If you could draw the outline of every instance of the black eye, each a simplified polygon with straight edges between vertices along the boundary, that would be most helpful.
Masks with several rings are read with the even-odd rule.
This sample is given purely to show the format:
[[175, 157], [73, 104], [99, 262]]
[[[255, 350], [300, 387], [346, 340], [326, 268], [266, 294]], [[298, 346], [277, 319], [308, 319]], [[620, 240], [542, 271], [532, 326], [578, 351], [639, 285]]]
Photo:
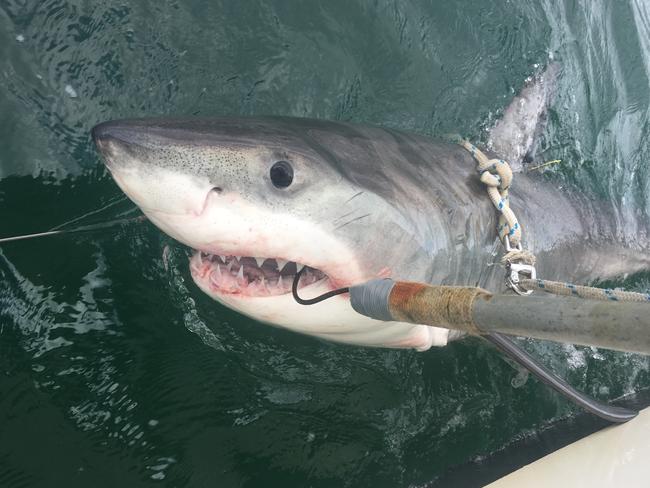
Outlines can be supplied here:
[[289, 186], [292, 182], [293, 178], [293, 169], [291, 165], [286, 161], [279, 161], [274, 163], [270, 170], [270, 177], [273, 184], [276, 188], [285, 188]]

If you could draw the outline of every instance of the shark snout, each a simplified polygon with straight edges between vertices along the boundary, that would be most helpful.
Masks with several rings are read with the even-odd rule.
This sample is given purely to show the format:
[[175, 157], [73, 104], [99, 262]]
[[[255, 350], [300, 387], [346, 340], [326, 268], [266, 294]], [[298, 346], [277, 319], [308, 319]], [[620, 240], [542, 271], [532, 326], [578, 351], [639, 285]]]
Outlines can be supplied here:
[[103, 157], [103, 161], [108, 165], [112, 154], [111, 147], [109, 142], [112, 138], [111, 133], [111, 123], [101, 123], [92, 128], [91, 135], [95, 146]]
[[113, 137], [114, 131], [117, 125], [113, 122], [103, 122], [93, 127], [91, 131], [91, 135], [94, 142], [98, 147], [103, 147], [106, 142]]
[[114, 180], [129, 198], [135, 203], [151, 218], [164, 214], [168, 215], [185, 216], [194, 219], [202, 214], [212, 193], [213, 186], [206, 175], [188, 170], [179, 160], [170, 139], [156, 133], [156, 124], [143, 120], [134, 119], [111, 121], [98, 124], [91, 131], [92, 138]]
[[134, 155], [146, 144], [147, 138], [147, 128], [135, 126], [131, 123], [119, 121], [110, 121], [101, 123], [92, 128], [91, 134], [92, 138], [106, 165], [111, 168], [122, 163], [128, 162], [132, 159], [124, 156]]

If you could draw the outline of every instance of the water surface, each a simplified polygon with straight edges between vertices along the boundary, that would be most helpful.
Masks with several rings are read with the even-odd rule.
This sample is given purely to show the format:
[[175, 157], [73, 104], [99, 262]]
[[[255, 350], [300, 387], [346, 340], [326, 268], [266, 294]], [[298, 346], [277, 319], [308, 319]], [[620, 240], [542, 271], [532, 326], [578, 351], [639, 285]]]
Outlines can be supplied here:
[[[556, 420], [576, 417], [579, 410], [508, 363], [488, 345], [472, 339], [423, 353], [358, 348], [331, 344], [258, 324], [220, 306], [199, 292], [188, 276], [186, 250], [146, 223], [95, 233], [8, 244], [0, 247], [0, 486], [246, 486], [422, 486], [441, 484], [466, 463], [509, 463], [489, 456], [521, 439], [533, 438]], [[1, 1], [0, 9], [0, 235], [44, 230], [114, 202], [105, 212], [85, 218], [90, 222], [129, 214], [131, 207], [103, 168], [88, 136], [92, 125], [113, 118], [168, 114], [226, 115], [281, 114], [376, 124], [432, 135], [460, 132], [477, 143], [527, 78], [553, 60], [561, 66], [557, 94], [535, 160], [562, 159], [546, 173], [554, 185], [595, 193], [612, 202], [629, 223], [650, 213], [650, 4], [646, 1], [414, 1], [241, 2], [229, 1]], [[642, 356], [530, 341], [524, 344], [579, 388], [601, 399], [617, 398], [650, 387], [649, 360]], [[649, 291], [647, 275], [616, 284]]]

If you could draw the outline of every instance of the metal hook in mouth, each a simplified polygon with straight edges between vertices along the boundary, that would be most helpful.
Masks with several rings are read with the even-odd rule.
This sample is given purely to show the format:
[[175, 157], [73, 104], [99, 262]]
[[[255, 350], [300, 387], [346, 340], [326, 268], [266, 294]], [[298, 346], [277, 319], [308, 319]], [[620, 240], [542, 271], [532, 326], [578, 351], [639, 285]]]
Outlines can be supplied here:
[[292, 293], [294, 300], [298, 303], [302, 305], [312, 305], [321, 302], [334, 296], [350, 292], [348, 287], [341, 288], [327, 292], [321, 295], [314, 298], [309, 299], [305, 299], [301, 298], [298, 294], [298, 284], [302, 274], [305, 270], [306, 266], [297, 272], [294, 278], [292, 285]]

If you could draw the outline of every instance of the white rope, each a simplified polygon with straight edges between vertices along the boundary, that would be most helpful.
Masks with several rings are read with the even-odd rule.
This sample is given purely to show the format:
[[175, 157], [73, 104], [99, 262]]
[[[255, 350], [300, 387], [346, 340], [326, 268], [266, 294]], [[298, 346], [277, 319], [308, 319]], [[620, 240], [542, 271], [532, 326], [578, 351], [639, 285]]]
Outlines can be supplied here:
[[[509, 208], [508, 191], [513, 179], [513, 173], [508, 163], [501, 159], [489, 159], [483, 152], [467, 141], [460, 139], [459, 144], [469, 151], [476, 161], [481, 180], [487, 187], [488, 194], [499, 214], [499, 221], [497, 232], [506, 249], [510, 248], [501, 259], [502, 265], [509, 265], [514, 263], [528, 265], [533, 269], [536, 259], [533, 253], [522, 248], [522, 231], [514, 212]], [[572, 296], [588, 299], [622, 301], [650, 302], [650, 294], [583, 286], [547, 280], [538, 279], [518, 277], [517, 283], [509, 282], [510, 287], [519, 294], [529, 294], [535, 289], [559, 295]]]
[[502, 242], [506, 248], [506, 237], [509, 242], [510, 246], [516, 248], [521, 244], [522, 236], [521, 227], [514, 213], [510, 208], [508, 191], [513, 179], [513, 174], [509, 164], [504, 159], [490, 159], [480, 150], [466, 140], [461, 140], [459, 144], [469, 151], [477, 162], [477, 169], [480, 174], [480, 180], [486, 185], [488, 196], [499, 213], [499, 220], [497, 230], [498, 235]]
[[558, 295], [569, 296], [573, 296], [587, 299], [609, 301], [642, 302], [650, 302], [650, 294], [611, 289], [607, 289], [585, 286], [576, 285], [568, 283], [537, 279], [521, 279], [519, 283], [522, 287], [528, 290], [535, 289]]

